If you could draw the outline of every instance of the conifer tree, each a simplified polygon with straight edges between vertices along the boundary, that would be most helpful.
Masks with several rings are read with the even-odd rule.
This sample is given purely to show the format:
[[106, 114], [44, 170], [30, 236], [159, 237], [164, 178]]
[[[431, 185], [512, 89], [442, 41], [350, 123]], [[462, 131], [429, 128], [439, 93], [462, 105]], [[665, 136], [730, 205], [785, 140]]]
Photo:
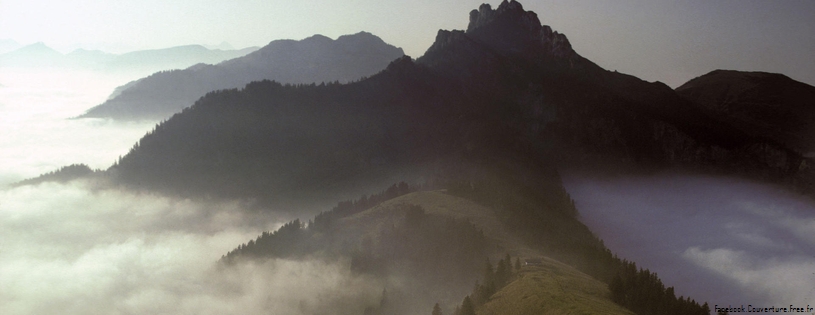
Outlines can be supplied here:
[[443, 315], [443, 313], [441, 309], [439, 304], [437, 303], [433, 306], [432, 315]]
[[498, 262], [495, 274], [495, 284], [496, 288], [500, 288], [502, 287], [507, 283], [508, 279], [507, 274], [508, 276], [508, 272], [507, 272], [509, 267], [507, 263], [503, 259]]
[[467, 297], [465, 297], [462, 303], [460, 311], [460, 315], [475, 315], [475, 307], [472, 301], [468, 295]]
[[611, 294], [611, 298], [615, 303], [622, 304], [624, 300], [624, 296], [625, 294], [624, 289], [624, 285], [622, 279], [619, 275], [615, 275], [609, 285], [609, 289]]
[[495, 273], [492, 265], [489, 260], [490, 259], [487, 259], [486, 264], [484, 271], [483, 277], [484, 279], [484, 285], [488, 285], [496, 283], [495, 282]]
[[384, 309], [389, 305], [388, 298], [388, 294], [386, 288], [383, 288], [382, 294], [379, 307], [380, 311]]

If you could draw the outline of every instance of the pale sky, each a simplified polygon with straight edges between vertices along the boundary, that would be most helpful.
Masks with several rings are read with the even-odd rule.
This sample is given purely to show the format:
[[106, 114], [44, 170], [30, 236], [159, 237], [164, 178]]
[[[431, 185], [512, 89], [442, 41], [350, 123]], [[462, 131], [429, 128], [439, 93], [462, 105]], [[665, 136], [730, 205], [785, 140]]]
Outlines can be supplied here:
[[[111, 50], [159, 48], [188, 44], [218, 44], [225, 41], [237, 48], [264, 45], [275, 39], [300, 39], [319, 33], [333, 38], [345, 34], [367, 31], [379, 36], [389, 43], [403, 48], [407, 54], [419, 58], [431, 44], [438, 29], [465, 29], [469, 11], [478, 7], [484, 0], [424, 0], [402, 1], [360, 0], [337, 1], [323, 0], [277, 1], [269, 0], [0, 0], [0, 39], [12, 39], [25, 45], [41, 41], [63, 52], [78, 47], [92, 48], [107, 47]], [[632, 74], [649, 81], [662, 81], [674, 87], [692, 78], [716, 69], [752, 70], [784, 73], [793, 78], [815, 86], [815, 0], [718, 0], [656, 1], [634, 0], [537, 0], [521, 2], [527, 10], [535, 10], [542, 22], [567, 35], [577, 52], [607, 69]], [[500, 3], [495, 0], [488, 2], [495, 7]]]

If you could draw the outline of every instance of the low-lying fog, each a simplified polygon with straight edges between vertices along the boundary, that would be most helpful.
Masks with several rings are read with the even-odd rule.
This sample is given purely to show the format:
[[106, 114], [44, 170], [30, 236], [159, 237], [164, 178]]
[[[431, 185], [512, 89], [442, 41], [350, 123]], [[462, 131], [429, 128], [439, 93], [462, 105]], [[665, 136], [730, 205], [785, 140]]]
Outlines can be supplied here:
[[815, 305], [815, 201], [768, 185], [730, 178], [678, 175], [597, 179], [574, 175], [564, 176], [564, 184], [574, 200], [584, 222], [619, 256], [637, 262], [638, 266], [655, 271], [666, 284], [675, 287], [678, 295], [690, 296], [698, 301], [708, 301], [712, 310], [715, 305], [742, 305], [787, 307], [791, 304], [804, 306]]
[[217, 260], [228, 251], [268, 230], [274, 230], [289, 219], [247, 214], [241, 203], [202, 203], [104, 188], [95, 182], [76, 181], [66, 184], [48, 183], [7, 189], [7, 184], [42, 174], [73, 163], [86, 163], [92, 168], [105, 169], [155, 125], [155, 121], [125, 123], [99, 119], [68, 120], [105, 100], [114, 88], [145, 74], [115, 75], [93, 72], [17, 69], [0, 69], [0, 314], [312, 314], [329, 308], [339, 314], [362, 314], [360, 307], [378, 304], [384, 284], [377, 279], [349, 274], [349, 261], [293, 260], [272, 260], [262, 263], [243, 263], [223, 269]]
[[87, 119], [73, 120], [67, 119], [79, 115], [89, 108], [102, 103], [116, 87], [136, 78], [141, 73], [125, 74], [107, 74], [98, 72], [43, 69], [38, 70], [1, 68], [0, 73], [0, 166], [0, 187], [26, 178], [30, 178], [75, 163], [84, 163], [95, 169], [106, 169], [121, 155], [125, 155], [135, 142], [155, 126], [156, 121], [146, 121], [125, 123], [102, 119]]
[[274, 260], [256, 264], [246, 263], [223, 269], [217, 262], [221, 256], [238, 245], [256, 237], [261, 231], [276, 229], [280, 223], [240, 214], [240, 203], [202, 204], [190, 201], [97, 188], [88, 183], [74, 182], [70, 184], [49, 183], [0, 191], [0, 302], [0, 314], [310, 314], [327, 309], [337, 310], [339, 314], [361, 314], [364, 305], [377, 305], [383, 284], [374, 279], [350, 274], [348, 262]]

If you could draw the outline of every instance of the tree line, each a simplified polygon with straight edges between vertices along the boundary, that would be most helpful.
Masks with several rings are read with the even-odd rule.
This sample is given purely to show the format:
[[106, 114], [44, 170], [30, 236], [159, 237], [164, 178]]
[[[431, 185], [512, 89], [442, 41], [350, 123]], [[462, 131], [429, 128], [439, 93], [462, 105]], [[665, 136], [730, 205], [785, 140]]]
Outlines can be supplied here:
[[412, 187], [404, 182], [399, 182], [380, 192], [370, 195], [363, 195], [357, 199], [338, 202], [331, 210], [322, 212], [306, 223], [298, 219], [292, 221], [285, 224], [276, 231], [265, 231], [255, 239], [239, 246], [222, 257], [221, 261], [229, 263], [240, 257], [290, 257], [310, 253], [317, 244], [307, 244], [308, 235], [320, 232], [325, 233], [330, 231], [336, 221], [342, 218], [347, 217], [371, 208], [391, 199], [416, 191], [419, 187]]
[[[514, 266], [509, 253], [505, 257], [499, 260], [495, 268], [489, 260], [486, 261], [481, 280], [476, 282], [471, 293], [464, 298], [461, 304], [454, 309], [453, 315], [476, 315], [475, 310], [487, 302], [491, 296], [513, 281], [519, 276], [521, 267], [520, 259], [516, 257]], [[433, 307], [431, 315], [443, 315], [443, 312], [438, 302]]]
[[638, 269], [635, 263], [625, 260], [621, 260], [618, 273], [614, 276], [608, 285], [611, 293], [611, 297], [614, 302], [627, 308], [638, 314], [673, 315], [710, 315], [710, 308], [706, 301], [701, 307], [697, 302], [689, 297], [676, 297], [673, 287], [665, 287], [656, 274], [642, 268]]

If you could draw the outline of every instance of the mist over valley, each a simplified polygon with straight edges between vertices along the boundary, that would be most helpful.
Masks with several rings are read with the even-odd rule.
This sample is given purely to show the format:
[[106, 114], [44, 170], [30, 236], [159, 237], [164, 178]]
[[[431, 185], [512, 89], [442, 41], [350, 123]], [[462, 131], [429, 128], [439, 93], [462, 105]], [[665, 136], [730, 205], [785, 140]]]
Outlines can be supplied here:
[[2, 247], [0, 254], [0, 290], [3, 302], [0, 310], [6, 314], [48, 314], [57, 311], [64, 314], [113, 313], [135, 314], [140, 313], [162, 314], [183, 313], [210, 314], [283, 313], [312, 313], [329, 308], [341, 310], [339, 314], [354, 314], [356, 307], [376, 300], [384, 284], [369, 277], [354, 275], [348, 270], [348, 261], [300, 260], [279, 259], [256, 263], [249, 262], [228, 268], [220, 267], [217, 262], [221, 255], [262, 231], [276, 229], [282, 224], [269, 217], [258, 218], [244, 214], [240, 203], [204, 203], [110, 189], [99, 189], [88, 183], [74, 182], [70, 184], [44, 184], [3, 191], [0, 212]]
[[619, 255], [638, 262], [659, 274], [663, 280], [675, 286], [677, 291], [690, 296], [704, 296], [720, 305], [738, 305], [751, 303], [755, 305], [778, 305], [783, 300], [797, 305], [813, 303], [812, 294], [815, 290], [812, 271], [815, 248], [810, 236], [815, 218], [811, 199], [784, 190], [777, 186], [730, 177], [720, 177], [669, 172], [649, 175], [610, 177], [596, 177], [574, 174], [564, 177], [564, 184], [581, 212], [582, 220]]
[[100, 119], [73, 120], [69, 119], [80, 114], [90, 106], [105, 99], [116, 86], [131, 80], [132, 76], [107, 74], [89, 71], [4, 69], [0, 73], [0, 108], [2, 112], [0, 130], [4, 136], [0, 138], [0, 161], [7, 166], [0, 169], [0, 185], [4, 186], [51, 171], [70, 164], [83, 163], [95, 169], [105, 169], [121, 155], [126, 154], [132, 143], [136, 141], [155, 125], [155, 121], [144, 121], [121, 123]]
[[399, 47], [383, 28], [334, 36], [314, 34], [293, 39], [263, 38], [266, 45], [244, 49], [192, 45], [115, 54], [82, 49], [64, 55], [40, 43], [26, 46], [10, 39], [0, 43], [0, 176], [0, 314], [261, 314], [622, 314], [716, 314], [715, 305], [814, 306], [815, 228], [815, 161], [812, 157], [813, 86], [778, 73], [709, 69], [676, 88], [613, 70], [589, 59], [583, 43], [547, 24], [539, 4], [504, 1], [450, 13], [463, 23], [456, 29], [439, 29], [420, 55], [407, 56], [416, 46]]

